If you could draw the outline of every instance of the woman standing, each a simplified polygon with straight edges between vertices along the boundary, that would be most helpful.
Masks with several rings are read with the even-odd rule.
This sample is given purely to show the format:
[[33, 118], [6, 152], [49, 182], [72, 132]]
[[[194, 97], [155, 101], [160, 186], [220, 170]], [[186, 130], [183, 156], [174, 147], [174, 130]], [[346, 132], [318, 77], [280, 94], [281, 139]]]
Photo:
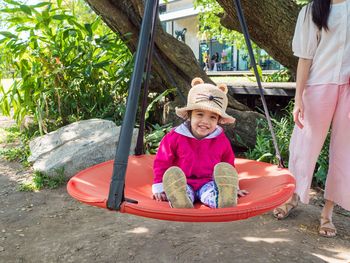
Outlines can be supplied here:
[[300, 11], [293, 40], [293, 51], [295, 56], [299, 57], [297, 72], [295, 103], [293, 114], [295, 125], [290, 144], [289, 170], [294, 174], [296, 181], [296, 189], [294, 194], [288, 202], [274, 210], [275, 218], [284, 219], [297, 206], [299, 198], [302, 203], [309, 203], [309, 191], [316, 163], [328, 132], [331, 125], [331, 140], [329, 154], [329, 167], [325, 189], [325, 204], [321, 212], [319, 234], [328, 237], [335, 237], [336, 229], [332, 222], [333, 206], [337, 204], [350, 211], [350, 72], [350, 0], [314, 0]]

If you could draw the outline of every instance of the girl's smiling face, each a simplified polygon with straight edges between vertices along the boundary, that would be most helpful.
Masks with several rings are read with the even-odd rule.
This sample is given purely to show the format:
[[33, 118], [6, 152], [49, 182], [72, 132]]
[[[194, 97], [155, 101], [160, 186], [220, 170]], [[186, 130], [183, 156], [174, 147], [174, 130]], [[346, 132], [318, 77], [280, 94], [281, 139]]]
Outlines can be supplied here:
[[191, 131], [194, 137], [198, 139], [201, 139], [207, 136], [213, 132], [216, 128], [219, 120], [219, 115], [213, 112], [205, 110], [193, 110], [191, 113], [190, 124], [191, 122]]

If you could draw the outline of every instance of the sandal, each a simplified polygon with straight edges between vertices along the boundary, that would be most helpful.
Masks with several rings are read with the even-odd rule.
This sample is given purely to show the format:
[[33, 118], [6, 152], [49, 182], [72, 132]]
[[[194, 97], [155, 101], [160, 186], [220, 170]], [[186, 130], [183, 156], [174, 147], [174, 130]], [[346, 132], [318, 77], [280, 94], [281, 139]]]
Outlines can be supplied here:
[[335, 237], [337, 233], [337, 231], [331, 219], [324, 217], [321, 216], [319, 230], [319, 235], [330, 238]]
[[214, 178], [218, 191], [217, 207], [220, 208], [228, 207], [232, 207], [237, 205], [238, 180], [238, 174], [235, 168], [228, 163], [222, 162], [215, 165], [214, 170]]
[[298, 205], [298, 203], [294, 203], [290, 201], [291, 202], [287, 202], [280, 206], [274, 209], [273, 212], [274, 217], [280, 220], [284, 219], [289, 216], [289, 215]]
[[174, 166], [169, 168], [168, 168], [164, 174], [163, 179], [163, 184], [164, 190], [172, 208], [193, 208], [193, 204], [188, 195], [186, 189], [187, 188], [186, 177], [182, 170], [178, 167]]

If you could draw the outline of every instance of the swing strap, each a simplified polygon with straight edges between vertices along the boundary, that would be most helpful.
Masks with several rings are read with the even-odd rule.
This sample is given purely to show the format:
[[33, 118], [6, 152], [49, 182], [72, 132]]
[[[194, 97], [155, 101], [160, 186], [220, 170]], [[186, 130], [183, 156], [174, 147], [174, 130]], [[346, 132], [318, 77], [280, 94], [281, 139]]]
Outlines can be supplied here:
[[152, 62], [153, 54], [154, 54], [156, 59], [160, 64], [165, 73], [173, 86], [176, 87], [177, 92], [183, 103], [185, 103], [186, 99], [184, 95], [178, 87], [166, 66], [154, 48], [155, 27], [159, 8], [159, 4], [157, 0], [157, 7], [154, 9], [155, 13], [153, 13], [153, 22], [151, 30], [150, 44], [148, 50], [147, 58], [146, 73], [146, 78], [144, 84], [143, 95], [140, 116], [139, 129], [135, 151], [135, 155], [140, 155], [144, 154], [144, 144], [145, 122], [145, 117], [147, 105], [147, 101], [149, 86], [149, 82]]
[[266, 119], [267, 119], [269, 129], [271, 133], [272, 137], [273, 144], [275, 149], [276, 156], [279, 162], [278, 166], [281, 168], [285, 168], [285, 166], [281, 155], [279, 149], [274, 131], [269, 113], [264, 94], [264, 91], [262, 87], [261, 82], [260, 76], [258, 73], [257, 67], [250, 40], [249, 34], [244, 16], [241, 5], [240, 0], [234, 0], [234, 3], [236, 8], [238, 19], [239, 19], [244, 36], [251, 62], [251, 64], [253, 67], [256, 78], [263, 107]]
[[135, 150], [135, 155], [140, 155], [144, 154], [144, 139], [145, 121], [145, 117], [147, 105], [147, 101], [149, 86], [150, 75], [153, 56], [152, 56], [154, 48], [154, 44], [155, 28], [156, 21], [159, 7], [159, 2], [157, 1], [153, 10], [152, 19], [153, 17], [150, 35], [150, 43], [149, 43], [147, 52], [148, 52], [147, 56], [146, 73], [146, 78], [144, 82], [143, 93], [141, 108], [139, 127], [138, 135]]
[[145, 6], [139, 38], [135, 58], [135, 64], [129, 86], [129, 92], [126, 105], [126, 109], [120, 133], [113, 166], [113, 170], [107, 203], [107, 208], [115, 210], [120, 210], [121, 203], [126, 200], [124, 195], [125, 181], [125, 176], [127, 167], [132, 136], [135, 123], [138, 102], [141, 88], [142, 76], [143, 76], [147, 52], [150, 39], [150, 33], [152, 25], [154, 11], [157, 7], [158, 0], [147, 0]]

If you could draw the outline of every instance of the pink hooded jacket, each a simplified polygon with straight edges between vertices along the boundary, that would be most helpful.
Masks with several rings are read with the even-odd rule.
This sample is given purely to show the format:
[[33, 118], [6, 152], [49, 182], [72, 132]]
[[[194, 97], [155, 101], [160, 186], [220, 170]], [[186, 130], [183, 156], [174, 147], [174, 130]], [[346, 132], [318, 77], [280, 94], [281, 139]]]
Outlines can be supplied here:
[[220, 162], [226, 162], [234, 165], [234, 154], [229, 141], [224, 133], [222, 128], [218, 126], [214, 132], [201, 140], [196, 139], [189, 131], [185, 123], [170, 131], [163, 139], [162, 138], [154, 163], [154, 184], [152, 188], [153, 193], [158, 193], [163, 191], [162, 180], [164, 172], [171, 166], [177, 166], [181, 168], [187, 177], [187, 184], [191, 186], [193, 190], [197, 190], [206, 183], [213, 180], [213, 170], [215, 165]]

